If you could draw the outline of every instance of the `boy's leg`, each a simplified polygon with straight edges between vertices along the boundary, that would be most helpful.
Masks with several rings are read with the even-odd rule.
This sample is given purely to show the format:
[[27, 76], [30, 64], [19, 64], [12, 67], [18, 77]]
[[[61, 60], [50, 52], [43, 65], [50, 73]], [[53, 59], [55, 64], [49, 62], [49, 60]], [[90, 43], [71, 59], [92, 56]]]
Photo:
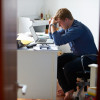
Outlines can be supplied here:
[[64, 88], [65, 90], [67, 86], [67, 82], [64, 74], [63, 68], [65, 65], [66, 64], [70, 62], [76, 58], [78, 57], [76, 56], [71, 53], [67, 53], [65, 54], [64, 54], [58, 57], [58, 63], [57, 67], [58, 65], [57, 70], [57, 75], [58, 81], [60, 85], [64, 92], [65, 92]]
[[[70, 62], [66, 64], [65, 65], [63, 69], [64, 73], [67, 83], [67, 88], [65, 89], [66, 93], [65, 94], [65, 98], [67, 98], [64, 100], [68, 100], [66, 99], [68, 98], [72, 96], [71, 94], [70, 96], [70, 93], [73, 94], [69, 91], [76, 90], [76, 84], [77, 72], [79, 71], [83, 71], [83, 69], [81, 61], [81, 57], [79, 57]], [[84, 69], [90, 70], [89, 69], [88, 65], [93, 63], [94, 62], [90, 59], [86, 57], [85, 59], [84, 57]]]

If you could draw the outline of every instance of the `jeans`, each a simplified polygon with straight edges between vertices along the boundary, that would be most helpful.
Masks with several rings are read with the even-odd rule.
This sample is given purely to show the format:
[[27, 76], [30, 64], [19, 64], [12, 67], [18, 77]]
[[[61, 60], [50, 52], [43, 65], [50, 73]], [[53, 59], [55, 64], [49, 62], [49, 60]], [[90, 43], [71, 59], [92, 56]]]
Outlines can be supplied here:
[[[64, 92], [65, 93], [73, 89], [76, 90], [76, 82], [77, 74], [75, 74], [79, 71], [83, 71], [83, 69], [81, 61], [81, 56], [77, 56], [72, 53], [64, 53], [64, 54], [58, 57], [57, 72], [57, 77], [59, 84], [63, 90]], [[87, 57], [84, 57], [84, 62], [83, 60], [84, 64], [83, 62], [85, 70], [89, 70], [91, 69], [87, 66], [90, 64], [94, 63], [94, 61]]]

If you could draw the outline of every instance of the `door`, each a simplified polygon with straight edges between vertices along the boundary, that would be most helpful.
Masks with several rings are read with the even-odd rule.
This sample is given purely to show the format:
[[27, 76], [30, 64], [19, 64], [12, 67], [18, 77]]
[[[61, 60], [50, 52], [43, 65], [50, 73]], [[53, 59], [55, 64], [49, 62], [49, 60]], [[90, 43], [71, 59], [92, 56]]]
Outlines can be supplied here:
[[100, 1], [99, 4], [99, 52], [98, 56], [99, 54], [98, 59], [98, 66], [97, 79], [97, 91], [96, 100], [100, 100]]
[[16, 33], [17, 25], [16, 27], [17, 21], [16, 23], [17, 19], [16, 21], [17, 13], [16, 9], [17, 1], [15, 0], [0, 0], [0, 100], [16, 100], [17, 96], [17, 90], [16, 85], [17, 79], [16, 70], [17, 72], [16, 67], [17, 69], [16, 64], [17, 66], [16, 61], [16, 52], [17, 48], [16, 41]]

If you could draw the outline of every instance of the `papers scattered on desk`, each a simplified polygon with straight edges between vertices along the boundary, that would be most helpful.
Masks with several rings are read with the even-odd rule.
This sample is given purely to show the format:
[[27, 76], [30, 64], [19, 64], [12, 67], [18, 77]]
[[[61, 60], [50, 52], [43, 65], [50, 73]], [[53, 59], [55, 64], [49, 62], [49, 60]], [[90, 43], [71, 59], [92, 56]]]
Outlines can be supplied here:
[[[17, 34], [17, 40], [21, 40], [22, 43], [25, 44], [25, 45], [30, 43], [34, 41], [33, 37], [31, 33], [32, 32], [24, 32], [26, 33], [21, 33]], [[49, 35], [47, 34], [44, 33], [46, 32], [36, 32], [36, 34], [37, 34], [39, 38], [44, 38], [49, 39]]]
[[37, 46], [33, 47], [33, 50], [58, 50], [58, 47], [53, 44], [49, 44], [50, 48], [46, 49], [48, 48], [40, 48], [42, 44], [37, 44]]
[[19, 33], [17, 37], [17, 40], [20, 40], [22, 44], [23, 43], [25, 45], [30, 43], [34, 41], [33, 36], [32, 38], [28, 32], [24, 33]]

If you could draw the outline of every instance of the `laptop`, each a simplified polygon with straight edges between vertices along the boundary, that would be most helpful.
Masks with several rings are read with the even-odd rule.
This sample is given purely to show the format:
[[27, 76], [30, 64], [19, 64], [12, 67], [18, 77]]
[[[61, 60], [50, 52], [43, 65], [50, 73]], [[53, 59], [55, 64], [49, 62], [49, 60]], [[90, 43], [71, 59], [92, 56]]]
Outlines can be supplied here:
[[53, 44], [54, 43], [53, 39], [41, 38], [39, 38], [35, 31], [33, 25], [32, 27], [31, 25], [30, 30], [33, 36], [35, 43], [40, 44]]

